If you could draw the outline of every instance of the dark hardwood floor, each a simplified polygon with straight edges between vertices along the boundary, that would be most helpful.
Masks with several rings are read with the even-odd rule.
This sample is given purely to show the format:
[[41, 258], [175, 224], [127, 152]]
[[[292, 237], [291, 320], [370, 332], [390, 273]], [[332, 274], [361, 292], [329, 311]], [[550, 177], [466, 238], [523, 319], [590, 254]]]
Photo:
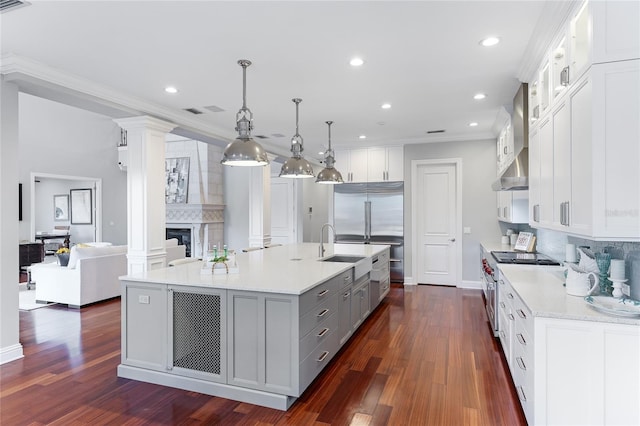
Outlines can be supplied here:
[[497, 343], [490, 334], [480, 291], [433, 286], [393, 286], [389, 295], [318, 378], [288, 411], [284, 412], [206, 395], [119, 378], [115, 374], [120, 358], [120, 300], [116, 299], [78, 310], [55, 306], [20, 313], [20, 340], [24, 347], [25, 358], [0, 366], [0, 425], [103, 425], [185, 425], [189, 424], [308, 425], [522, 425], [526, 424]]

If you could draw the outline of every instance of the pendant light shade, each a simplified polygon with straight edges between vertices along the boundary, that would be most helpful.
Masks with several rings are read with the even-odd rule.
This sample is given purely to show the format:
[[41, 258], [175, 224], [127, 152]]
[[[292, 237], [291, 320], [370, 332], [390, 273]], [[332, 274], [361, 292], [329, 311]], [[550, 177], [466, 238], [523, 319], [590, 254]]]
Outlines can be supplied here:
[[302, 99], [298, 98], [291, 99], [296, 105], [296, 132], [291, 141], [291, 152], [293, 153], [292, 157], [286, 160], [281, 169], [279, 176], [287, 178], [311, 178], [315, 176], [312, 166], [302, 155], [303, 149], [303, 139], [299, 133], [298, 128], [298, 109]]
[[238, 63], [243, 69], [243, 105], [236, 115], [236, 130], [239, 134], [238, 137], [225, 148], [221, 162], [223, 165], [236, 166], [263, 166], [269, 164], [267, 154], [260, 144], [259, 144], [251, 138], [251, 131], [253, 128], [253, 115], [246, 105], [246, 68], [252, 64], [249, 60], [239, 60]]
[[343, 179], [340, 172], [334, 168], [335, 161], [334, 152], [331, 147], [331, 133], [330, 129], [333, 122], [328, 120], [326, 123], [328, 126], [328, 148], [325, 152], [325, 167], [317, 176], [316, 183], [327, 184], [343, 184]]

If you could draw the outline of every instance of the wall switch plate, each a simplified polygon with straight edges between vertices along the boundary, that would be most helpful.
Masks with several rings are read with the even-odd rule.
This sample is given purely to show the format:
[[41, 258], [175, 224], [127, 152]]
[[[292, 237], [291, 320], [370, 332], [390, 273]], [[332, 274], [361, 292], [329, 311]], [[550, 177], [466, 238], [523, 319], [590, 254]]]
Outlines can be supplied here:
[[149, 304], [150, 302], [150, 296], [148, 295], [139, 295], [138, 300], [140, 304]]
[[464, 227], [463, 229], [463, 233], [466, 234], [471, 234], [471, 228], [469, 227]]

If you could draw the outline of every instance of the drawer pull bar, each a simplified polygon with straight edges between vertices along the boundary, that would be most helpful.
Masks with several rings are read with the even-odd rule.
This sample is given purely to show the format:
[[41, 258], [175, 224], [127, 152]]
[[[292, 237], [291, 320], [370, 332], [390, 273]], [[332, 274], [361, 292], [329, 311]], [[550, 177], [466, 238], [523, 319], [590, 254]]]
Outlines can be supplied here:
[[329, 353], [328, 351], [324, 351], [321, 355], [317, 360], [317, 362], [323, 362], [328, 355]]
[[508, 293], [507, 296], [509, 299], [514, 299], [514, 297], [512, 293]]
[[527, 369], [525, 364], [521, 357], [516, 357], [516, 361], [518, 365], [522, 370], [526, 371]]
[[505, 303], [504, 302], [500, 302], [499, 304], [501, 308], [505, 309], [506, 307]]
[[518, 394], [521, 400], [525, 402], [527, 401], [526, 396], [525, 396], [523, 388], [521, 386], [517, 386], [517, 388]]
[[322, 310], [319, 314], [318, 312], [317, 317], [323, 317], [328, 311], [329, 313], [329, 309], [326, 309]]
[[521, 309], [517, 309], [516, 311], [518, 315], [519, 316], [521, 317], [519, 318], [525, 319], [527, 318], [526, 314]]
[[508, 315], [509, 320], [510, 320], [514, 321], [515, 319], [515, 318], [511, 313], [509, 314]]
[[318, 293], [317, 296], [318, 297], [322, 297], [329, 292], [327, 291], [329, 290], [325, 289], [324, 290]]
[[329, 330], [328, 328], [324, 328], [322, 331], [317, 334], [317, 337], [323, 337]]
[[526, 346], [528, 344], [521, 333], [517, 333], [516, 336], [518, 340], [521, 344]]
[[343, 294], [343, 299], [345, 299], [349, 297], [350, 293], [351, 292], [347, 292]]

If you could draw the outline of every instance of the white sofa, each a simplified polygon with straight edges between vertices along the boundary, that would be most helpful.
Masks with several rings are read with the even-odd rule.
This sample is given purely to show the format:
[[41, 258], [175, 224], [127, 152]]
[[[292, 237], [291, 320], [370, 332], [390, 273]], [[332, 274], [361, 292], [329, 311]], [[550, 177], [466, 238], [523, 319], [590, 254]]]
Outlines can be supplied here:
[[31, 265], [32, 280], [36, 282], [36, 300], [66, 304], [70, 307], [78, 308], [88, 304], [120, 296], [121, 292], [120, 287], [119, 277], [127, 274], [127, 245], [113, 246], [72, 248], [68, 267], [63, 267], [55, 263], [43, 263]]
[[[63, 267], [55, 263], [40, 263], [31, 265], [31, 274], [36, 290], [36, 300], [65, 304], [75, 308], [100, 301], [120, 296], [121, 292], [119, 277], [127, 274], [127, 245], [112, 246], [107, 243], [89, 243], [93, 245], [86, 247], [72, 246], [68, 267]], [[166, 255], [167, 263], [173, 260], [184, 258], [186, 247], [177, 244], [177, 240], [166, 240]]]

